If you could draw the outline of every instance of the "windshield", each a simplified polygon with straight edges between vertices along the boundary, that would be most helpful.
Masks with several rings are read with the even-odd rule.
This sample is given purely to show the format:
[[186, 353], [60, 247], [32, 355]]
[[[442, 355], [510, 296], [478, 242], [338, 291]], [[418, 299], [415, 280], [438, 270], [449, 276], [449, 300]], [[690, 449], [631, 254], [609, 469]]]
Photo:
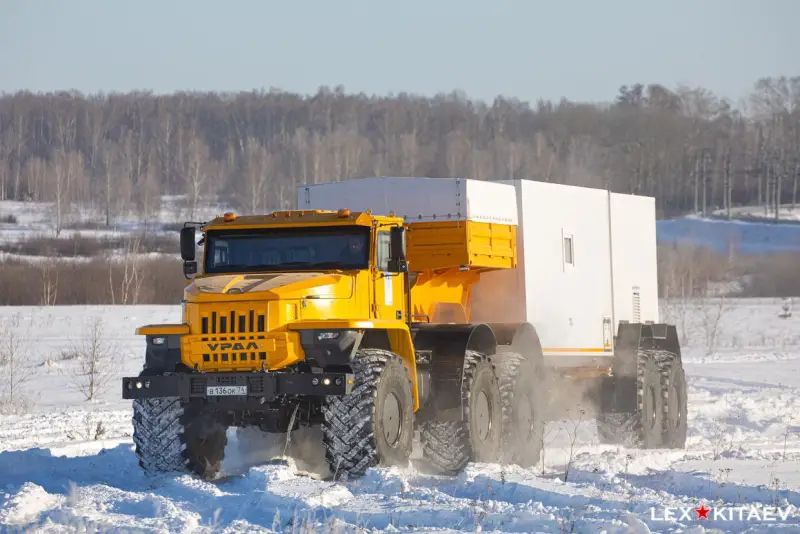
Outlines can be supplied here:
[[205, 263], [205, 273], [296, 271], [319, 269], [366, 269], [369, 264], [369, 227], [352, 226], [351, 227], [293, 228], [254, 230], [209, 231], [206, 236], [207, 253]]

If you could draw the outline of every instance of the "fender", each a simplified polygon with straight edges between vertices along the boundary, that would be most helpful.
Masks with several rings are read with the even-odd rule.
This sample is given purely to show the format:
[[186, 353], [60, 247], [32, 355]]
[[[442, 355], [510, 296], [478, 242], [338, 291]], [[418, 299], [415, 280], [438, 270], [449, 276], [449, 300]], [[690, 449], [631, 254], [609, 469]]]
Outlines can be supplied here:
[[492, 330], [497, 341], [497, 346], [508, 346], [510, 351], [520, 354], [534, 360], [538, 368], [543, 362], [543, 352], [540, 340], [537, 332], [534, 326], [526, 322], [521, 323], [489, 323], [488, 325]]
[[422, 384], [423, 393], [419, 412], [416, 417], [420, 420], [460, 420], [462, 416], [462, 405], [461, 390], [466, 350], [470, 350], [488, 354], [496, 354], [497, 340], [490, 326], [481, 324], [424, 324], [414, 325], [414, 346], [417, 356], [418, 381]]
[[464, 324], [421, 324], [413, 326], [414, 344], [417, 355], [419, 381], [422, 391], [420, 413], [416, 416], [421, 420], [431, 419], [442, 420], [460, 420], [462, 416], [462, 403], [461, 390], [465, 357], [466, 352], [470, 350], [492, 355], [506, 350], [524, 355], [534, 361], [538, 369], [543, 369], [544, 365], [541, 344], [534, 326], [529, 323], [468, 323]]
[[332, 363], [347, 363], [359, 348], [372, 348], [388, 350], [400, 356], [406, 365], [411, 383], [412, 396], [414, 400], [414, 412], [419, 409], [419, 396], [417, 366], [411, 333], [407, 324], [390, 320], [371, 320], [365, 321], [336, 319], [332, 320], [303, 321], [289, 325], [290, 330], [300, 331], [305, 347], [311, 347], [313, 342], [311, 336], [317, 332], [323, 331], [328, 332], [337, 330], [354, 334], [352, 338], [346, 347], [346, 361], [340, 361]]

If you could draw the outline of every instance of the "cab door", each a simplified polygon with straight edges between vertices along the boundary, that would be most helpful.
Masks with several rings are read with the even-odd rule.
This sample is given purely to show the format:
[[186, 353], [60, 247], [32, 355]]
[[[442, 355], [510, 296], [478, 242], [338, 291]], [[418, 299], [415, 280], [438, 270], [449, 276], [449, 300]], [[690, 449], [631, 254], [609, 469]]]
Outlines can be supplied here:
[[392, 320], [403, 320], [405, 311], [405, 281], [403, 273], [395, 273], [389, 272], [390, 249], [390, 233], [388, 228], [378, 229], [376, 239], [376, 253], [374, 275], [375, 317], [379, 319]]

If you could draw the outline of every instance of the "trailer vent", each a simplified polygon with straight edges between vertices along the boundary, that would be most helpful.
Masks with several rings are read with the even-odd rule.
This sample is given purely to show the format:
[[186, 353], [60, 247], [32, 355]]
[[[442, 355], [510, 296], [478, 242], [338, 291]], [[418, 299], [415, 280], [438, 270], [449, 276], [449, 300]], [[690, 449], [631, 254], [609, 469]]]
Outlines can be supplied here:
[[638, 287], [634, 287], [633, 292], [632, 323], [636, 324], [641, 322], [640, 291]]

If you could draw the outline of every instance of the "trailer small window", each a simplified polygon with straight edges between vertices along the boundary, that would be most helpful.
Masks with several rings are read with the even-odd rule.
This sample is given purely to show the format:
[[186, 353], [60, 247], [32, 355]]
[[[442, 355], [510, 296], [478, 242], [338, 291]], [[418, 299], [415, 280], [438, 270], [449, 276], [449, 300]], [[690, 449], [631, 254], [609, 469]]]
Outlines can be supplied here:
[[564, 258], [565, 264], [574, 265], [574, 255], [573, 240], [572, 236], [564, 236]]

